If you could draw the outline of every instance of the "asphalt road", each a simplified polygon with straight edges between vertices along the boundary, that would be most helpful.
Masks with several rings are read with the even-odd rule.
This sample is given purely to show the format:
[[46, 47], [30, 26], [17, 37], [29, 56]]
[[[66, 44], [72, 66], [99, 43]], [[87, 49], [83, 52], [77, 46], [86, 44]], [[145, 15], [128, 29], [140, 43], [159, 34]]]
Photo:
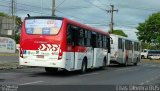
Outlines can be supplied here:
[[0, 83], [1, 85], [10, 84], [22, 86], [29, 85], [143, 85], [152, 84], [156, 85], [159, 84], [160, 86], [160, 64], [154, 63], [144, 62], [146, 63], [141, 63], [137, 66], [119, 67], [121, 66], [114, 65], [106, 68], [106, 70], [100, 70], [98, 69], [90, 70], [85, 74], [80, 74], [77, 72], [59, 72], [55, 74], [49, 74], [45, 72], [43, 68], [27, 68], [23, 69], [5, 70], [1, 70], [0, 73]]
[[0, 56], [0, 63], [4, 63], [13, 62], [18, 62], [19, 58], [18, 56]]

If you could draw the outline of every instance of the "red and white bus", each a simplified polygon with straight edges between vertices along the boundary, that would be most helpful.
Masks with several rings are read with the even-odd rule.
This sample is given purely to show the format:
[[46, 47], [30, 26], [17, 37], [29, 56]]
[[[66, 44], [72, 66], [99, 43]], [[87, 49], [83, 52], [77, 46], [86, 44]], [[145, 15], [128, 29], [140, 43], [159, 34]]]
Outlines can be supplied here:
[[111, 58], [110, 62], [116, 64], [114, 63], [118, 64], [122, 64], [126, 66], [128, 65], [132, 65], [131, 64], [137, 65], [138, 61], [139, 62], [141, 58], [141, 43], [138, 41], [126, 38], [118, 35], [112, 34], [110, 34], [111, 40]]
[[108, 33], [102, 31], [77, 22], [71, 20], [66, 18], [58, 17], [26, 17], [24, 21], [22, 27], [20, 41], [20, 65], [29, 66], [34, 66], [45, 67], [46, 72], [53, 72], [62, 69], [69, 70], [67, 71], [81, 70], [81, 72], [85, 72], [87, 68], [96, 68], [100, 67], [104, 68], [107, 65], [109, 65], [110, 59], [110, 37]]

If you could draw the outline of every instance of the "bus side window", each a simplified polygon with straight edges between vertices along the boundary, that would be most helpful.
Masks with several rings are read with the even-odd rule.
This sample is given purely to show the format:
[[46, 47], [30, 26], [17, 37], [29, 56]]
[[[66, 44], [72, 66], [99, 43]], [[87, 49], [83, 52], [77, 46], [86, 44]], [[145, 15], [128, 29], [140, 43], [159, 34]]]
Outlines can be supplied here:
[[122, 39], [120, 37], [118, 40], [118, 49], [122, 49]]
[[92, 32], [91, 37], [91, 44], [93, 48], [95, 48], [97, 44], [96, 37], [96, 33], [94, 32]]
[[111, 44], [110, 46], [111, 38], [109, 37], [107, 37], [107, 43], [108, 53], [112, 52], [111, 51]]
[[99, 34], [96, 35], [97, 46], [95, 47], [99, 48], [102, 48], [102, 42], [103, 36]]
[[125, 49], [128, 50], [129, 49], [129, 45], [128, 40], [125, 40]]
[[[85, 44], [85, 42], [84, 38], [85, 34], [84, 29], [80, 29], [79, 32], [79, 43], [78, 44], [82, 46], [86, 45]], [[78, 36], [78, 35], [77, 34], [77, 36]]]
[[106, 50], [107, 46], [107, 39], [105, 35], [103, 35], [103, 48], [105, 48]]
[[85, 46], [91, 46], [91, 31], [87, 30], [87, 39], [86, 37], [87, 45]]
[[67, 43], [74, 46], [74, 45], [78, 45], [78, 39], [77, 35], [79, 35], [79, 28], [75, 26], [71, 25], [69, 25], [67, 31]]
[[122, 50], [124, 53], [124, 40], [122, 40]]
[[110, 38], [110, 43], [113, 44], [113, 40], [114, 39]]
[[67, 30], [67, 44], [72, 45], [72, 34], [71, 25], [68, 25]]

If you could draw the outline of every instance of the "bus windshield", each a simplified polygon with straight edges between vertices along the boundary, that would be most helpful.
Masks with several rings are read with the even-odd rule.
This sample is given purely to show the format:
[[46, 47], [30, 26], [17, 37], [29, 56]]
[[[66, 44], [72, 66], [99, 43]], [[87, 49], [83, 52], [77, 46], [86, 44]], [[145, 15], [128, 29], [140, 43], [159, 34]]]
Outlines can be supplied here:
[[49, 35], [55, 35], [59, 33], [62, 23], [62, 20], [47, 19], [27, 19], [25, 23], [26, 31], [27, 34], [34, 34]]

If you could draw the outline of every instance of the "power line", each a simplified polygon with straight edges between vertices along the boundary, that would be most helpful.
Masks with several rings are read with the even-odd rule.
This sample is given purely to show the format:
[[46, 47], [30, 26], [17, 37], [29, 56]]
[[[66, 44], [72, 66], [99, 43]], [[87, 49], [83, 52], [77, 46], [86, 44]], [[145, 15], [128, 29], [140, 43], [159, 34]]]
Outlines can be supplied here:
[[60, 11], [56, 10], [57, 12], [70, 16], [78, 19], [82, 21], [86, 21], [87, 20], [77, 17], [76, 17], [72, 15], [67, 14]]
[[60, 4], [55, 7], [55, 9], [56, 9], [63, 4], [66, 0], [63, 0]]
[[[137, 7], [131, 7], [128, 5], [116, 4], [116, 6], [118, 6], [126, 8], [135, 9], [149, 11], [160, 11], [160, 9], [151, 8]], [[22, 5], [31, 7], [38, 8], [38, 9], [42, 7], [40, 7], [31, 5], [22, 3], [18, 3], [17, 1], [17, 5]], [[98, 8], [99, 8], [104, 11], [106, 9], [101, 8], [101, 7], [90, 2], [91, 1], [83, 0], [97, 7]], [[90, 7], [72, 7], [70, 8], [64, 8], [67, 9], [75, 9], [88, 8], [92, 8]], [[9, 3], [9, 1], [0, 0], [0, 2], [4, 2]], [[42, 8], [45, 9], [50, 10], [50, 8]], [[108, 5], [106, 4], [106, 6], [110, 6]], [[99, 1], [101, 0], [97, 0]], [[102, 4], [103, 4], [103, 3], [102, 2]]]
[[[37, 13], [41, 14], [41, 12], [28, 10], [29, 9], [17, 8], [17, 10], [27, 11], [35, 13]], [[72, 15], [66, 14], [67, 15], [73, 17], [82, 21], [89, 21], [81, 18], [77, 17], [76, 17]], [[8, 7], [9, 9], [9, 6], [0, 4], [0, 6]], [[65, 14], [63, 12], [56, 10], [57, 12]], [[51, 9], [50, 8], [50, 10], [51, 10]]]
[[[37, 13], [41, 14], [41, 12], [28, 10], [28, 9], [17, 8], [17, 10], [25, 11], [34, 12], [32, 13]], [[9, 6], [5, 5], [1, 5], [0, 3], [0, 6], [7, 7], [9, 8]]]
[[106, 10], [102, 8], [97, 5], [94, 4], [88, 0], [83, 0], [86, 2], [87, 2], [92, 5], [103, 11], [104, 11]]
[[[88, 20], [77, 17], [70, 14], [67, 14], [63, 12], [56, 10], [58, 12], [64, 14], [68, 16], [70, 16], [77, 19], [83, 21], [92, 22], [94, 21], [88, 21]], [[93, 22], [96, 23], [101, 23], [99, 22]]]
[[67, 8], [63, 7], [65, 8], [60, 8], [64, 10], [65, 9], [81, 9], [92, 8], [90, 7], [85, 7], [87, 6], [83, 7], [80, 7], [76, 6], [78, 7], [73, 7]]
[[97, 0], [100, 4], [106, 7], [106, 6], [110, 6], [109, 5], [102, 3], [101, 0]]

